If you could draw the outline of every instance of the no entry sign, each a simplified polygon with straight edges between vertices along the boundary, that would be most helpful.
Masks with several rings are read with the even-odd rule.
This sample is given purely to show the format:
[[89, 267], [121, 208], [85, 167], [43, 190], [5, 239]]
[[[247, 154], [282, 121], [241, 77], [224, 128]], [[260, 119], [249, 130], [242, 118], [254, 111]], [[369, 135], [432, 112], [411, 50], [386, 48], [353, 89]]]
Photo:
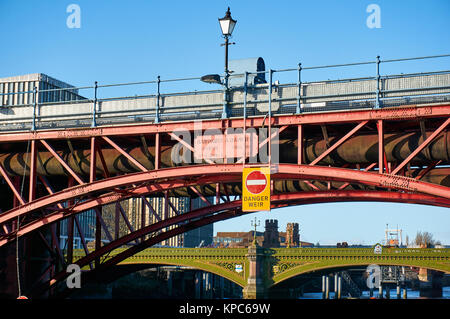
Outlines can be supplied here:
[[265, 211], [270, 210], [270, 167], [260, 167], [258, 168], [243, 168], [242, 191], [242, 210], [246, 212], [255, 211]]

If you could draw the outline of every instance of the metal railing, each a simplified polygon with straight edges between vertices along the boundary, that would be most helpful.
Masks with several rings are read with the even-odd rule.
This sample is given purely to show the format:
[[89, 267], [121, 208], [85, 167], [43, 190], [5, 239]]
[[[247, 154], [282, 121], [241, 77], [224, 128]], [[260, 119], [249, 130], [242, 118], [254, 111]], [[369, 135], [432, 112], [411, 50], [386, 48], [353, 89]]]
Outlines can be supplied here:
[[[0, 130], [34, 130], [54, 127], [91, 126], [118, 124], [142, 121], [154, 122], [220, 118], [224, 114], [233, 117], [259, 115], [268, 113], [277, 114], [293, 114], [362, 108], [377, 108], [410, 104], [450, 102], [450, 70], [404, 74], [380, 75], [380, 65], [384, 63], [394, 63], [417, 60], [448, 58], [450, 54], [398, 59], [382, 60], [377, 55], [376, 60], [342, 64], [303, 67], [300, 62], [295, 68], [231, 74], [230, 78], [243, 77], [242, 86], [212, 90], [173, 92], [162, 92], [162, 87], [171, 83], [183, 84], [188, 87], [187, 81], [200, 81], [201, 77], [162, 79], [158, 75], [157, 80], [99, 85], [96, 80], [92, 86], [68, 87], [39, 90], [36, 86], [30, 91], [0, 93]], [[305, 71], [362, 66], [375, 64], [375, 71], [373, 76], [307, 82], [303, 80]], [[154, 86], [150, 94], [99, 97], [99, 93], [109, 88], [148, 86]], [[402, 87], [402, 83], [414, 83], [428, 77], [436, 77], [438, 85], [410, 87]], [[252, 85], [248, 83], [249, 75], [269, 74], [269, 83]], [[285, 85], [273, 81], [275, 74], [292, 74], [294, 71], [296, 79]], [[27, 103], [15, 103], [20, 95], [29, 97]], [[77, 92], [86, 90], [91, 97], [84, 97]], [[123, 107], [134, 103], [135, 107]], [[225, 96], [230, 96], [231, 100], [225, 100]]]

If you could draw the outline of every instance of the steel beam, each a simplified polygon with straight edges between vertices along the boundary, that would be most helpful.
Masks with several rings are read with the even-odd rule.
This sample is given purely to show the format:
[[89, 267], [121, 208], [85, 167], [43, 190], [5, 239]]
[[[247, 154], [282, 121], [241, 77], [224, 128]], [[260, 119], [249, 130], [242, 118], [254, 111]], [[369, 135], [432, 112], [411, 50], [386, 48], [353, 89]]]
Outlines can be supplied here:
[[109, 241], [113, 241], [113, 239], [102, 217], [102, 211], [97, 208], [94, 208], [94, 210], [96, 214], [98, 221], [101, 227], [104, 231], [106, 236]]
[[37, 180], [36, 167], [37, 152], [36, 147], [36, 141], [32, 139], [31, 144], [31, 151], [30, 166], [29, 187], [29, 202], [33, 201], [35, 199], [36, 191]]
[[[409, 203], [450, 207], [450, 199], [446, 199], [429, 195], [398, 192], [377, 191], [341, 190], [328, 190], [324, 191], [317, 191], [276, 194], [271, 195], [273, 203], [284, 204], [299, 205], [306, 204], [332, 202], [351, 201], [366, 201], [389, 202]], [[94, 200], [83, 202], [83, 206], [78, 209], [76, 207], [69, 213], [57, 212], [26, 225], [22, 226], [16, 235], [22, 236], [42, 227], [73, 215], [80, 213], [89, 209], [97, 209], [98, 206], [107, 204], [126, 199], [128, 195], [123, 195], [124, 197], [118, 198], [110, 197], [108, 201], [99, 203]], [[240, 200], [236, 200], [201, 208], [201, 212], [207, 214], [226, 209], [234, 209], [240, 205]], [[0, 237], [0, 246], [16, 239], [8, 237], [6, 238]], [[197, 218], [197, 215], [193, 216], [184, 214], [181, 214], [171, 218], [183, 218], [180, 216], [187, 216], [187, 218]], [[143, 187], [138, 187], [135, 191], [138, 195], [141, 190], [148, 191]], [[151, 225], [162, 223], [166, 225], [165, 219], [159, 219], [157, 223]], [[141, 232], [147, 230], [149, 226], [135, 231]], [[174, 219], [174, 223], [178, 223], [185, 220]], [[131, 233], [135, 232], [130, 226]], [[133, 236], [129, 234], [126, 236]]]
[[212, 205], [210, 201], [193, 186], [188, 187], [201, 198], [203, 202], [207, 204], [209, 206], [211, 206]]
[[74, 216], [74, 219], [75, 225], [77, 229], [80, 236], [81, 241], [82, 245], [83, 248], [86, 255], [90, 254], [89, 253], [85, 239], [83, 230], [78, 220], [78, 217], [76, 216]]
[[385, 157], [384, 142], [384, 124], [383, 120], [378, 120], [377, 122], [378, 136], [378, 164], [379, 172], [380, 174], [384, 173], [384, 162], [386, 155]]
[[[171, 132], [169, 134], [173, 140], [175, 140], [180, 143], [185, 147], [192, 152], [192, 153], [194, 157], [195, 151], [194, 147], [193, 147], [188, 143], [180, 138], [175, 134]], [[211, 160], [206, 158], [204, 161], [210, 164], [214, 164], [214, 161]]]
[[402, 169], [418, 154], [434, 140], [447, 126], [450, 122], [450, 116], [444, 123], [440, 125], [438, 129], [437, 129], [419, 146], [401, 163], [393, 170], [391, 174], [394, 175], [396, 174]]
[[433, 161], [424, 171], [420, 172], [416, 178], [414, 178], [419, 180], [421, 179], [433, 169], [443, 161], [440, 160], [438, 161]]
[[[377, 163], [372, 163], [372, 164], [365, 168], [364, 171], [369, 171], [377, 165]], [[343, 190], [344, 189], [349, 185], [351, 184], [347, 182], [348, 183], [345, 183], [339, 187], [339, 190]]]
[[124, 156], [131, 162], [136, 166], [142, 171], [148, 171], [145, 167], [134, 158], [130, 155], [124, 150], [120, 147], [108, 137], [106, 136], [102, 136], [103, 139], [112, 146], [120, 153]]
[[154, 168], [156, 170], [160, 169], [161, 165], [161, 143], [161, 138], [159, 133], [156, 133], [155, 136], [155, 145]]
[[[309, 113], [304, 113], [296, 115], [281, 115], [272, 117], [273, 126], [308, 124], [329, 124], [359, 122], [370, 120], [391, 120], [436, 118], [443, 117], [447, 118], [450, 113], [450, 104], [443, 104], [441, 105], [406, 105], [397, 107], [366, 110], [347, 110], [339, 112]], [[36, 139], [41, 140], [75, 138], [89, 138], [93, 136], [119, 136], [162, 133], [170, 133], [179, 129], [180, 123], [167, 122], [169, 123], [115, 126], [98, 128], [93, 128], [54, 130], [46, 130], [30, 132], [8, 133], [0, 135], [0, 142], [26, 141]], [[223, 123], [229, 123], [229, 128], [242, 128], [244, 125], [244, 120], [240, 118], [220, 120], [211, 120], [202, 122], [203, 129], [220, 128], [224, 127]], [[260, 127], [261, 117], [246, 118], [246, 127]], [[183, 122], [183, 128], [193, 132], [194, 128], [194, 122]]]
[[91, 137], [90, 140], [90, 162], [89, 181], [90, 183], [94, 182], [96, 179], [96, 155], [97, 151], [96, 144], [96, 137]]
[[[21, 207], [14, 208], [0, 215], [0, 224], [27, 213], [38, 210], [57, 203], [81, 196], [86, 196], [93, 193], [119, 187], [152, 181], [157, 182], [162, 179], [172, 178], [191, 178], [197, 176], [219, 176], [227, 174], [241, 174], [242, 170], [242, 164], [218, 164], [214, 165], [208, 165], [186, 166], [118, 176], [84, 185], [78, 185], [46, 197], [40, 198], [30, 203], [23, 204]], [[332, 167], [289, 164], [279, 164], [279, 170], [277, 174], [274, 174], [274, 179], [283, 178], [284, 173], [301, 180], [314, 180], [337, 181], [359, 183], [373, 186], [424, 193], [450, 199], [450, 189], [447, 187], [428, 183], [400, 176], [397, 176]]]
[[140, 198], [145, 205], [149, 208], [149, 210], [156, 219], [158, 222], [162, 220], [161, 218], [162, 217], [158, 215], [152, 206], [144, 196], [140, 196]]
[[[73, 247], [74, 227], [74, 217], [76, 216], [69, 216], [67, 219], [67, 256], [66, 256], [68, 265], [69, 264], [71, 264], [73, 260]], [[74, 182], [73, 178], [69, 178], [68, 183], [68, 188], [70, 188], [73, 186]], [[67, 202], [67, 206], [70, 207], [73, 203], [73, 199], [69, 199]]]
[[111, 177], [110, 176], [109, 170], [108, 170], [105, 159], [104, 158], [103, 153], [100, 147], [99, 149], [98, 147], [97, 152], [98, 153], [103, 169], [104, 177], [107, 178]]
[[297, 152], [297, 164], [299, 165], [303, 164], [304, 160], [303, 155], [303, 146], [304, 148], [303, 141], [303, 126], [301, 125], [297, 125], [297, 143], [298, 147]]
[[12, 191], [17, 200], [23, 205], [26, 203], [24, 199], [23, 199], [21, 195], [16, 188], [10, 178], [7, 174], [3, 167], [0, 164], [0, 173], [5, 180]]
[[84, 184], [84, 182], [72, 169], [61, 157], [45, 140], [39, 140], [58, 161], [70, 174], [79, 184]]
[[343, 137], [336, 142], [323, 153], [308, 165], [315, 165], [318, 163], [341, 145], [351, 136], [361, 128], [366, 125], [369, 121], [364, 121], [360, 123]]

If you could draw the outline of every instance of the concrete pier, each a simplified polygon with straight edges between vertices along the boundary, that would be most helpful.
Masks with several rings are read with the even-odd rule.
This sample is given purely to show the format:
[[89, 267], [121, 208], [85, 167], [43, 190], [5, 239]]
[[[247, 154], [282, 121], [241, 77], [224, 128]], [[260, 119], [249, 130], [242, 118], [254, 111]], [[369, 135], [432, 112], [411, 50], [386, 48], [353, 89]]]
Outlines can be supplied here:
[[325, 288], [326, 284], [325, 283], [326, 279], [325, 281], [325, 276], [322, 276], [322, 299], [325, 299], [325, 292], [326, 286]]
[[420, 297], [437, 298], [442, 297], [442, 273], [436, 271], [430, 270], [424, 268], [420, 268], [418, 277], [420, 284], [419, 283], [420, 291]]
[[243, 299], [258, 299], [267, 298], [267, 291], [263, 277], [264, 261], [265, 256], [264, 252], [264, 248], [260, 247], [256, 242], [253, 242], [251, 246], [249, 246], [248, 250], [248, 254], [246, 255], [249, 260], [249, 276], [247, 281], [247, 285], [243, 288]]
[[341, 299], [342, 284], [342, 280], [341, 276], [338, 276], [338, 286], [337, 295], [337, 299]]

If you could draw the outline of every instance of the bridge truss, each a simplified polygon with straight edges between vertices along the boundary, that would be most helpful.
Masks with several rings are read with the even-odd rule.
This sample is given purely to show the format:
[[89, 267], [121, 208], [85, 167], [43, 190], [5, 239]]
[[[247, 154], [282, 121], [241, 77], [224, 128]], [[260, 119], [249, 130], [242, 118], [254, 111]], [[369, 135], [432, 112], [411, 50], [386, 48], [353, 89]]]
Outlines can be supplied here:
[[[249, 160], [228, 157], [226, 151], [222, 161], [204, 159], [201, 163], [177, 164], [169, 157], [177, 143], [194, 154], [196, 150], [193, 142], [182, 139], [174, 133], [181, 127], [194, 134], [199, 124], [194, 122], [172, 122], [74, 129], [0, 133], [0, 174], [3, 179], [0, 221], [0, 248], [10, 246], [20, 238], [25, 241], [33, 235], [40, 239], [48, 251], [50, 260], [38, 280], [41, 285], [27, 284], [29, 291], [51, 288], [66, 277], [65, 266], [74, 262], [73, 236], [75, 227], [82, 234], [78, 216], [89, 209], [96, 213], [95, 247], [89, 247], [81, 235], [84, 256], [76, 260], [77, 265], [99, 271], [117, 264], [135, 254], [170, 237], [207, 224], [241, 215], [241, 176], [243, 167]], [[450, 119], [450, 104], [431, 104], [427, 105], [406, 105], [401, 107], [274, 116], [267, 119], [261, 116], [202, 121], [202, 132], [213, 129], [226, 136], [230, 129], [270, 127], [277, 129], [270, 137], [258, 141], [258, 149], [279, 142], [280, 162], [272, 163], [272, 207], [343, 201], [372, 201], [409, 203], [450, 207], [449, 156], [450, 136], [447, 129]], [[169, 198], [183, 196], [191, 198], [200, 197], [206, 206], [184, 213], [175, 211], [175, 217], [168, 216], [170, 202], [166, 200], [165, 214], [157, 216], [158, 222], [132, 226], [121, 203], [130, 198], [144, 198], [153, 196]], [[59, 247], [58, 221], [67, 220], [68, 230], [68, 244], [65, 252]], [[107, 225], [102, 215], [102, 206], [113, 203], [115, 210], [113, 225]], [[112, 258], [104, 258], [118, 247], [127, 248]], [[126, 234], [120, 234], [119, 223], [127, 225]], [[156, 213], [146, 202], [151, 215]], [[107, 243], [101, 244], [103, 236], [107, 238]]]

